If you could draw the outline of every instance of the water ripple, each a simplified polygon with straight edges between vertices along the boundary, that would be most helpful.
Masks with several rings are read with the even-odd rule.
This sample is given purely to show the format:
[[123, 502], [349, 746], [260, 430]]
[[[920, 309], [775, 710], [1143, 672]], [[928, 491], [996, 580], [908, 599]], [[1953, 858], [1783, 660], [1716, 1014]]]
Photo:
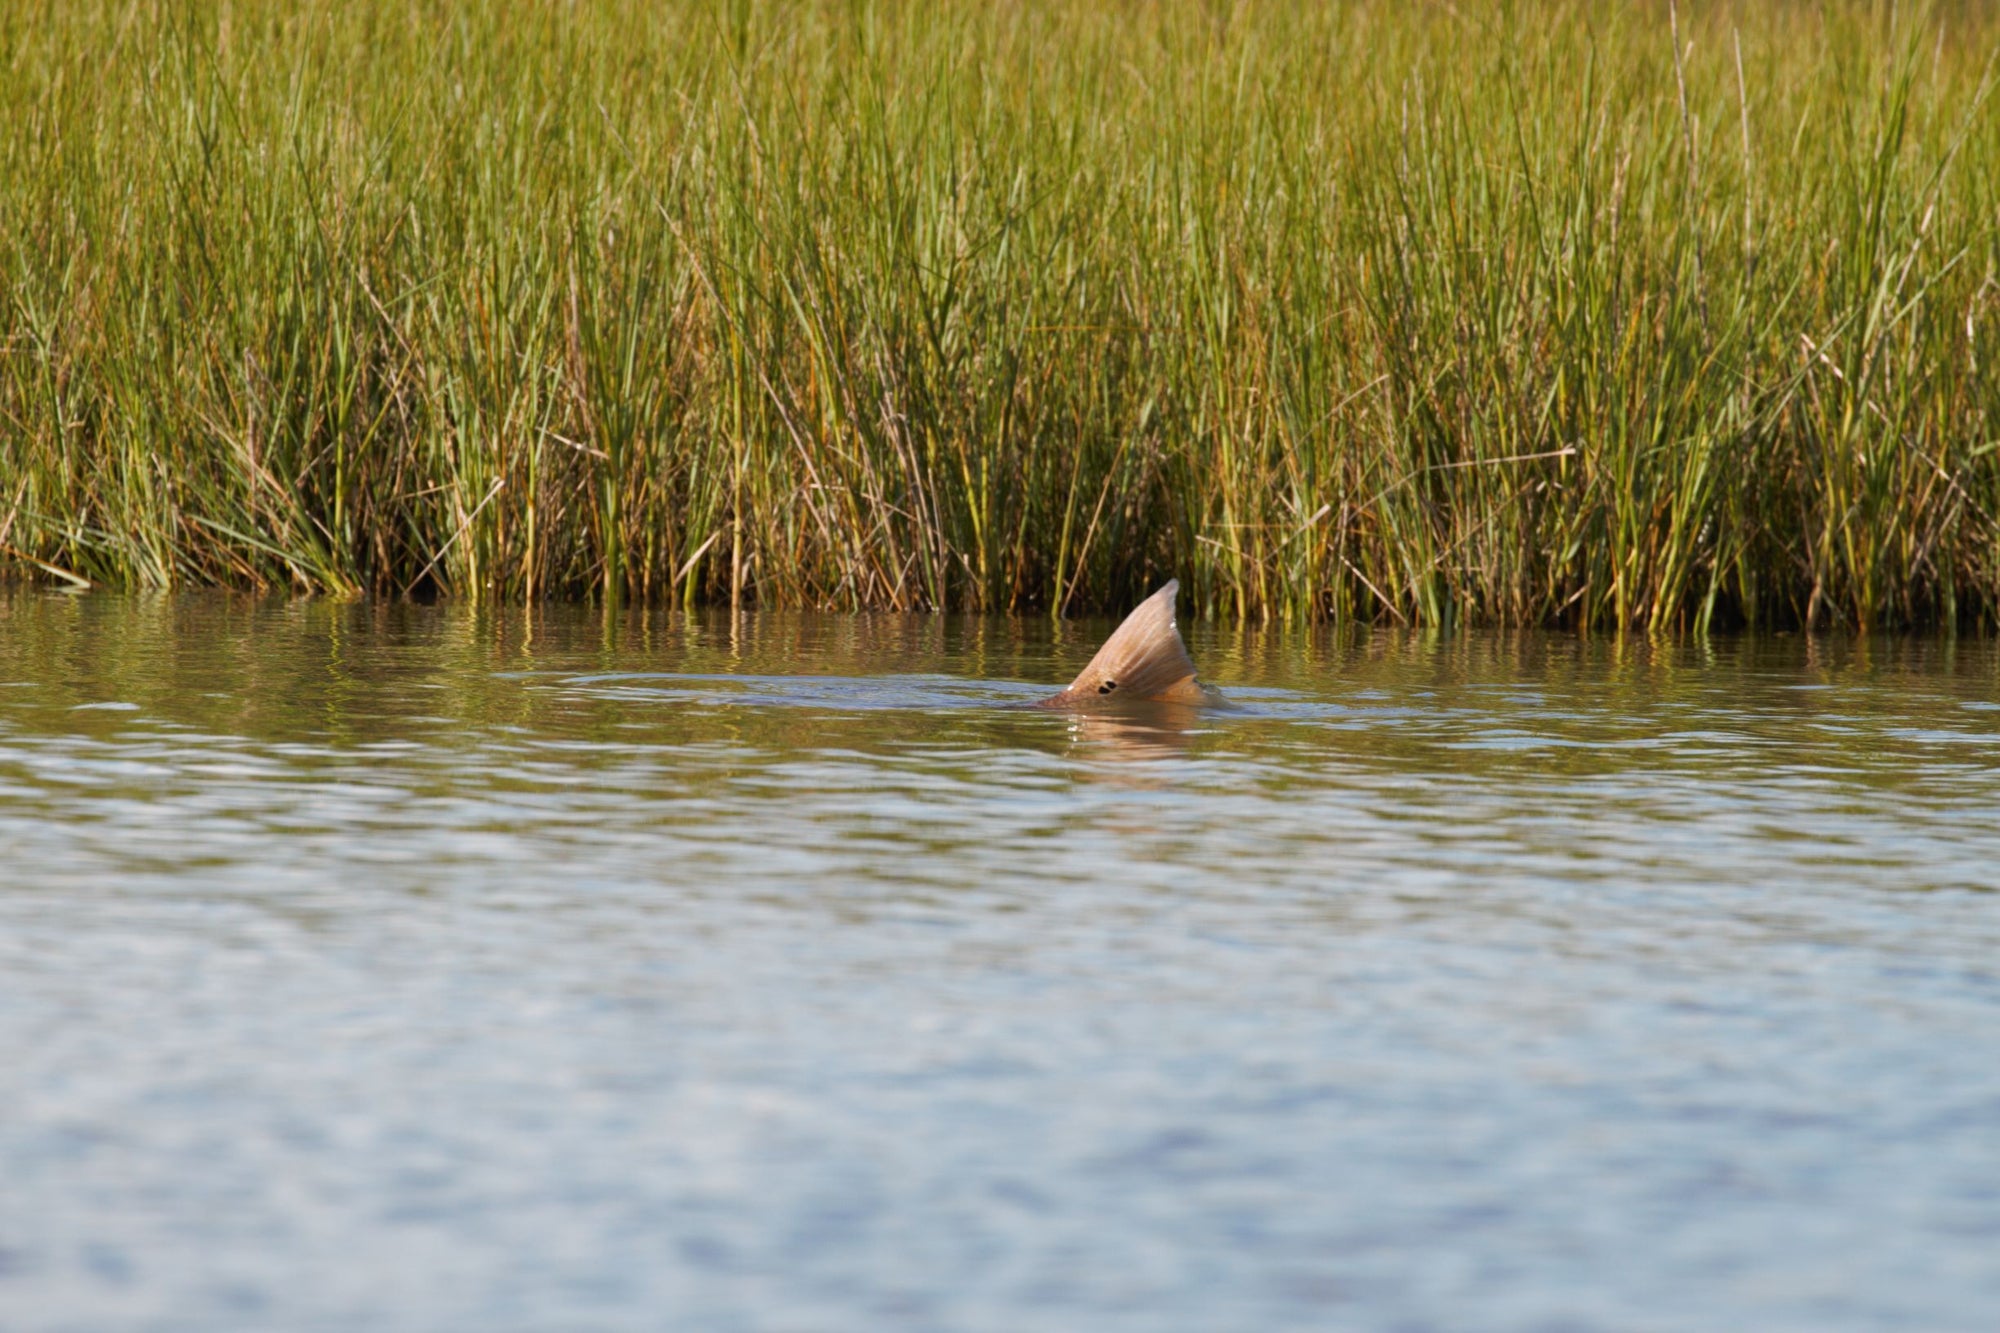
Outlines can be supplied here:
[[0, 799], [0, 1157], [13, 1207], [0, 1217], [0, 1324], [13, 1328], [648, 1326], [666, 1308], [695, 1327], [1364, 1327], [1981, 1329], [2000, 1298], [2000, 1062], [1980, 1058], [2000, 1020], [2000, 684], [1990, 646], [1790, 640], [1644, 648], [1533, 636], [1194, 636], [1230, 710], [1073, 717], [1025, 707], [1077, 668], [1091, 637], [993, 621], [897, 622], [885, 645], [835, 617], [703, 621], [190, 600], [51, 600], [0, 595]]

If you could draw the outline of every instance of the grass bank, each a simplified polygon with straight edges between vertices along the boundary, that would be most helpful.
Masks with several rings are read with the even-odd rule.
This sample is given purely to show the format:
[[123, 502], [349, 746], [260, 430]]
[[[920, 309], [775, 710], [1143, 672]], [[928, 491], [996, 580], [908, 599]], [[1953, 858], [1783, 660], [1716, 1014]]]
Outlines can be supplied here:
[[2000, 619], [2000, 113], [1991, 93], [2000, 25], [1982, 6], [1489, 4], [931, 3], [345, 0], [15, 1], [0, 18], [0, 561], [31, 577], [517, 598], [577, 594], [770, 605], [1110, 609], [1171, 570], [1199, 609], [1243, 616], [1612, 626], [1990, 624]]

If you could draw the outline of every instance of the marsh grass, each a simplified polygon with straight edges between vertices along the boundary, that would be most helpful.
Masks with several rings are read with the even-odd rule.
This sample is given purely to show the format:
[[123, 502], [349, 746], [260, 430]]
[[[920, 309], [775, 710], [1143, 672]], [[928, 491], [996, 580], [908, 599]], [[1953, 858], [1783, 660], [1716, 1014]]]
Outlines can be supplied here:
[[2000, 614], [2000, 125], [1992, 95], [2000, 27], [1973, 7], [1485, 5], [1235, 6], [1197, 1], [1012, 5], [220, 0], [114, 3], [0, 5], [0, 558], [21, 574], [95, 583], [861, 607], [1112, 609], [1173, 571], [1198, 609], [1239, 616], [1610, 626], [1992, 624]]

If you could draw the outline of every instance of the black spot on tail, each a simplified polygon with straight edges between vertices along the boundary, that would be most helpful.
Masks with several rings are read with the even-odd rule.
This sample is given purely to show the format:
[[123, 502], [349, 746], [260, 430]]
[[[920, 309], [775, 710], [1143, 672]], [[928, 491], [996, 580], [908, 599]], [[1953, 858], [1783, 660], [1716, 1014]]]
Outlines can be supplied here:
[[1106, 695], [1117, 689], [1117, 684], [1115, 680], [1105, 680], [1098, 688], [1097, 692], [1101, 695]]

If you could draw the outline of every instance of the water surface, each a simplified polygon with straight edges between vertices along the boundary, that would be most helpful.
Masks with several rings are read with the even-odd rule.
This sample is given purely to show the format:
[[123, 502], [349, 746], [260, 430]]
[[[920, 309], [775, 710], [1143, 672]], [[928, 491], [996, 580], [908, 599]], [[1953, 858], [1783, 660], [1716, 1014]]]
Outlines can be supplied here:
[[2000, 1297], [2000, 655], [1986, 642], [1772, 638], [1658, 646], [1539, 635], [1294, 634], [1190, 627], [1196, 660], [1242, 707], [1225, 714], [1082, 720], [1014, 707], [1066, 681], [1108, 626], [943, 618], [681, 615], [56, 595], [0, 589], [0, 1327], [11, 1329], [1870, 1329], [1991, 1330]]

